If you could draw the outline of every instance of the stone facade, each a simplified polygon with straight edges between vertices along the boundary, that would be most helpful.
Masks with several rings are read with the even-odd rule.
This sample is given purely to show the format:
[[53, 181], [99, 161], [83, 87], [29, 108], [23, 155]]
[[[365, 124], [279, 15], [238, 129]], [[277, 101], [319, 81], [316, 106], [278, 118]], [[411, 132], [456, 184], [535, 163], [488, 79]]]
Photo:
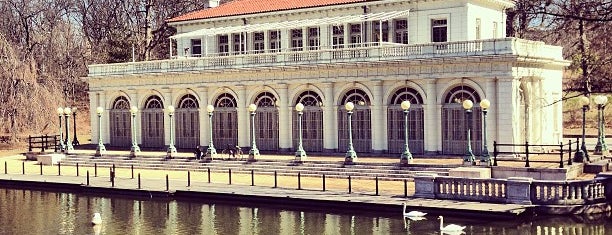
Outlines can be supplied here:
[[[247, 149], [251, 143], [251, 118], [246, 107], [253, 102], [259, 106], [255, 116], [255, 136], [259, 150], [275, 152], [295, 151], [297, 135], [295, 104], [305, 103], [304, 120], [304, 147], [307, 152], [345, 152], [348, 138], [345, 103], [350, 101], [356, 104], [352, 122], [353, 140], [358, 153], [402, 153], [404, 137], [404, 117], [398, 102], [409, 100], [412, 104], [408, 114], [409, 146], [415, 154], [463, 154], [467, 141], [466, 114], [458, 102], [469, 98], [475, 103], [470, 122], [474, 152], [480, 154], [482, 143], [482, 113], [477, 103], [485, 98], [491, 101], [487, 118], [489, 147], [495, 139], [500, 143], [521, 143], [525, 141], [544, 144], [556, 144], [561, 140], [562, 122], [561, 102], [552, 104], [561, 97], [561, 83], [563, 68], [569, 64], [562, 57], [561, 48], [532, 41], [502, 37], [505, 19], [503, 10], [510, 3], [501, 0], [472, 1], [468, 4], [450, 1], [379, 1], [244, 15], [176, 22], [170, 23], [179, 30], [172, 45], [181, 48], [173, 59], [144, 62], [89, 65], [90, 108], [92, 127], [98, 126], [96, 107], [104, 107], [106, 111], [101, 120], [103, 142], [118, 146], [129, 146], [129, 138], [123, 138], [135, 130], [137, 142], [145, 147], [162, 148], [170, 142], [169, 117], [161, 109], [173, 104], [177, 108], [175, 123], [177, 148], [190, 148], [196, 145], [208, 146], [210, 128], [206, 107], [213, 104], [213, 140], [217, 148], [238, 145]], [[255, 51], [255, 32], [227, 33], [228, 39], [238, 34], [245, 45], [244, 51], [235, 51], [231, 45], [226, 54], [219, 52], [219, 35], [211, 36], [205, 32], [198, 36], [189, 36], [188, 32], [225, 27], [234, 30], [241, 24], [262, 25], [281, 21], [298, 22], [306, 19], [363, 14], [364, 9], [376, 13], [404, 11], [408, 15], [388, 20], [387, 41], [376, 40], [375, 28], [377, 24], [370, 21], [361, 22], [361, 43], [333, 44], [333, 24], [318, 25], [318, 46], [310, 49], [308, 37], [303, 37], [303, 49], [290, 48], [292, 28], [264, 29], [263, 51]], [[447, 38], [445, 42], [432, 42], [432, 22], [436, 19], [446, 19]], [[405, 19], [408, 24], [408, 44], [395, 42], [393, 22]], [[129, 115], [120, 103], [139, 107], [134, 128], [128, 123]], [[271, 50], [269, 32], [278, 30], [281, 35], [281, 50]], [[313, 26], [304, 23], [300, 27], [305, 36]], [[189, 54], [197, 50], [192, 43], [198, 41], [202, 54]], [[92, 141], [97, 142], [98, 130], [92, 128]], [[345, 41], [350, 39], [347, 29], [343, 35]], [[344, 30], [355, 24], [345, 23]]]

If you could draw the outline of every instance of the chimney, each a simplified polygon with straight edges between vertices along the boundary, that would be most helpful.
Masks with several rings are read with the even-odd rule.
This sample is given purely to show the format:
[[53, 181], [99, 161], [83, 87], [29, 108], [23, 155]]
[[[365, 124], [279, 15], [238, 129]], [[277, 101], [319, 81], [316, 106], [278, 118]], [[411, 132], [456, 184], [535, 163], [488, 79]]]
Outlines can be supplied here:
[[211, 8], [219, 6], [220, 0], [208, 0], [208, 8]]

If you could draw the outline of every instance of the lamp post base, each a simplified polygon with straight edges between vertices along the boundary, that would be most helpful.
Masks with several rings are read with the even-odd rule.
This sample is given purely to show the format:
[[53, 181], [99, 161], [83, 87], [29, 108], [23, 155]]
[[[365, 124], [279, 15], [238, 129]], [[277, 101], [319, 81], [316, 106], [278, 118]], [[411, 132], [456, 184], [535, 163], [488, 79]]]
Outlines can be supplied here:
[[217, 157], [217, 153], [215, 148], [208, 148], [203, 159], [203, 161], [208, 162], [212, 161], [213, 159]]
[[249, 152], [249, 156], [247, 160], [250, 162], [256, 161], [256, 157], [260, 155], [259, 150], [255, 148], [252, 148]]
[[132, 158], [136, 157], [136, 153], [139, 153], [141, 151], [139, 147], [140, 146], [134, 145], [131, 147], [130, 154], [130, 158]]
[[96, 152], [94, 156], [96, 157], [100, 157], [102, 154], [103, 153], [106, 151], [105, 146], [101, 144], [99, 144], [96, 149]]
[[582, 150], [578, 150], [574, 155], [573, 162], [584, 162], [585, 155], [583, 151]]
[[463, 161], [464, 159], [463, 164], [466, 165], [476, 165], [475, 156], [471, 153], [469, 153], [465, 155]]
[[167, 152], [166, 159], [172, 159], [177, 152], [176, 148], [174, 148], [176, 147], [172, 145], [168, 147]]
[[489, 153], [488, 152], [484, 152], [482, 156], [481, 155], [480, 164], [481, 165], [491, 166], [492, 165], [491, 162], [491, 158]]
[[407, 151], [404, 151], [401, 156], [400, 159], [400, 165], [405, 166], [412, 163], [413, 158], [412, 157], [411, 153]]
[[347, 165], [354, 164], [357, 158], [357, 155], [355, 151], [354, 150], [350, 150], [346, 152], [345, 159], [344, 164], [349, 164]]
[[301, 162], [305, 160], [306, 160], [307, 156], [306, 152], [303, 150], [297, 150], [295, 154], [295, 160], [293, 160], [297, 162]]

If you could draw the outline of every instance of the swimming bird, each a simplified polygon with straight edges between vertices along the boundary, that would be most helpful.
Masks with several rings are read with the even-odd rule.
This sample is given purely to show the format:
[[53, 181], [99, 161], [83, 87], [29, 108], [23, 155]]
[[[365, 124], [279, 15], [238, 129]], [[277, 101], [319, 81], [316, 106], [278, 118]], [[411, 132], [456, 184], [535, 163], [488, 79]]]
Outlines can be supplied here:
[[102, 219], [100, 213], [94, 213], [94, 215], [91, 222], [94, 225], [98, 225], [102, 223]]
[[445, 232], [452, 232], [450, 233], [462, 232], [465, 228], [465, 226], [461, 226], [454, 224], [449, 224], [445, 226], [443, 226], [443, 218], [444, 217], [440, 216], [438, 218], [440, 221], [440, 231]]
[[422, 212], [418, 211], [414, 211], [406, 212], [406, 208], [407, 206], [405, 202], [403, 204], [403, 208], [402, 212], [405, 217], [422, 217], [426, 215], [427, 213]]

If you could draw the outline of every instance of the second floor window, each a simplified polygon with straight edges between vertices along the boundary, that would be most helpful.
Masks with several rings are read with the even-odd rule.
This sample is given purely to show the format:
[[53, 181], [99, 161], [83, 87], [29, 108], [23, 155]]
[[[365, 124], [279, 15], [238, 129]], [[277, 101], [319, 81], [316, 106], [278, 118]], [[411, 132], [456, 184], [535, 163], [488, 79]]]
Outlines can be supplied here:
[[338, 25], [340, 26], [333, 26], [332, 31], [333, 29], [332, 42], [332, 47], [335, 48], [339, 48], [343, 46], [344, 42], [344, 26], [342, 25]]
[[351, 24], [350, 27], [350, 43], [353, 44], [359, 44], [362, 42], [361, 39], [361, 24]]
[[303, 44], [303, 38], [302, 29], [292, 29], [291, 32], [291, 44], [292, 50], [299, 51], [297, 50], [302, 50]]
[[253, 34], [254, 43], [254, 49], [255, 53], [260, 53], [264, 52], [264, 33], [262, 32], [258, 32]]
[[271, 52], [280, 52], [281, 46], [281, 38], [280, 31], [271, 31], [269, 35], [269, 47]]
[[318, 49], [320, 45], [319, 36], [319, 28], [308, 28], [308, 33], [309, 33], [308, 37], [309, 45], [308, 45], [310, 50], [314, 50]]
[[202, 52], [201, 41], [201, 39], [191, 39], [191, 55], [194, 56], [201, 56]]
[[245, 39], [241, 33], [237, 34], [234, 34], [233, 39], [233, 48], [234, 54], [241, 54], [245, 52]]
[[[380, 21], [376, 21], [372, 22], [372, 39], [374, 42], [378, 42], [382, 39], [383, 42], [388, 42], [389, 37], [388, 36], [389, 32], [388, 26], [388, 22], [382, 22], [382, 29], [381, 31], [380, 25]], [[381, 32], [382, 30], [382, 34], [381, 36]]]
[[431, 22], [432, 38], [432, 42], [446, 42], [448, 41], [447, 34], [447, 20], [445, 19], [432, 19]]
[[396, 20], [394, 21], [395, 39], [395, 43], [407, 44], [409, 43], [408, 36], [408, 25], [407, 20], [403, 19], [405, 20]]
[[228, 35], [220, 35], [218, 36], [219, 44], [218, 42], [219, 47], [219, 51], [218, 51], [220, 55], [228, 55], [229, 53], [229, 48]]

